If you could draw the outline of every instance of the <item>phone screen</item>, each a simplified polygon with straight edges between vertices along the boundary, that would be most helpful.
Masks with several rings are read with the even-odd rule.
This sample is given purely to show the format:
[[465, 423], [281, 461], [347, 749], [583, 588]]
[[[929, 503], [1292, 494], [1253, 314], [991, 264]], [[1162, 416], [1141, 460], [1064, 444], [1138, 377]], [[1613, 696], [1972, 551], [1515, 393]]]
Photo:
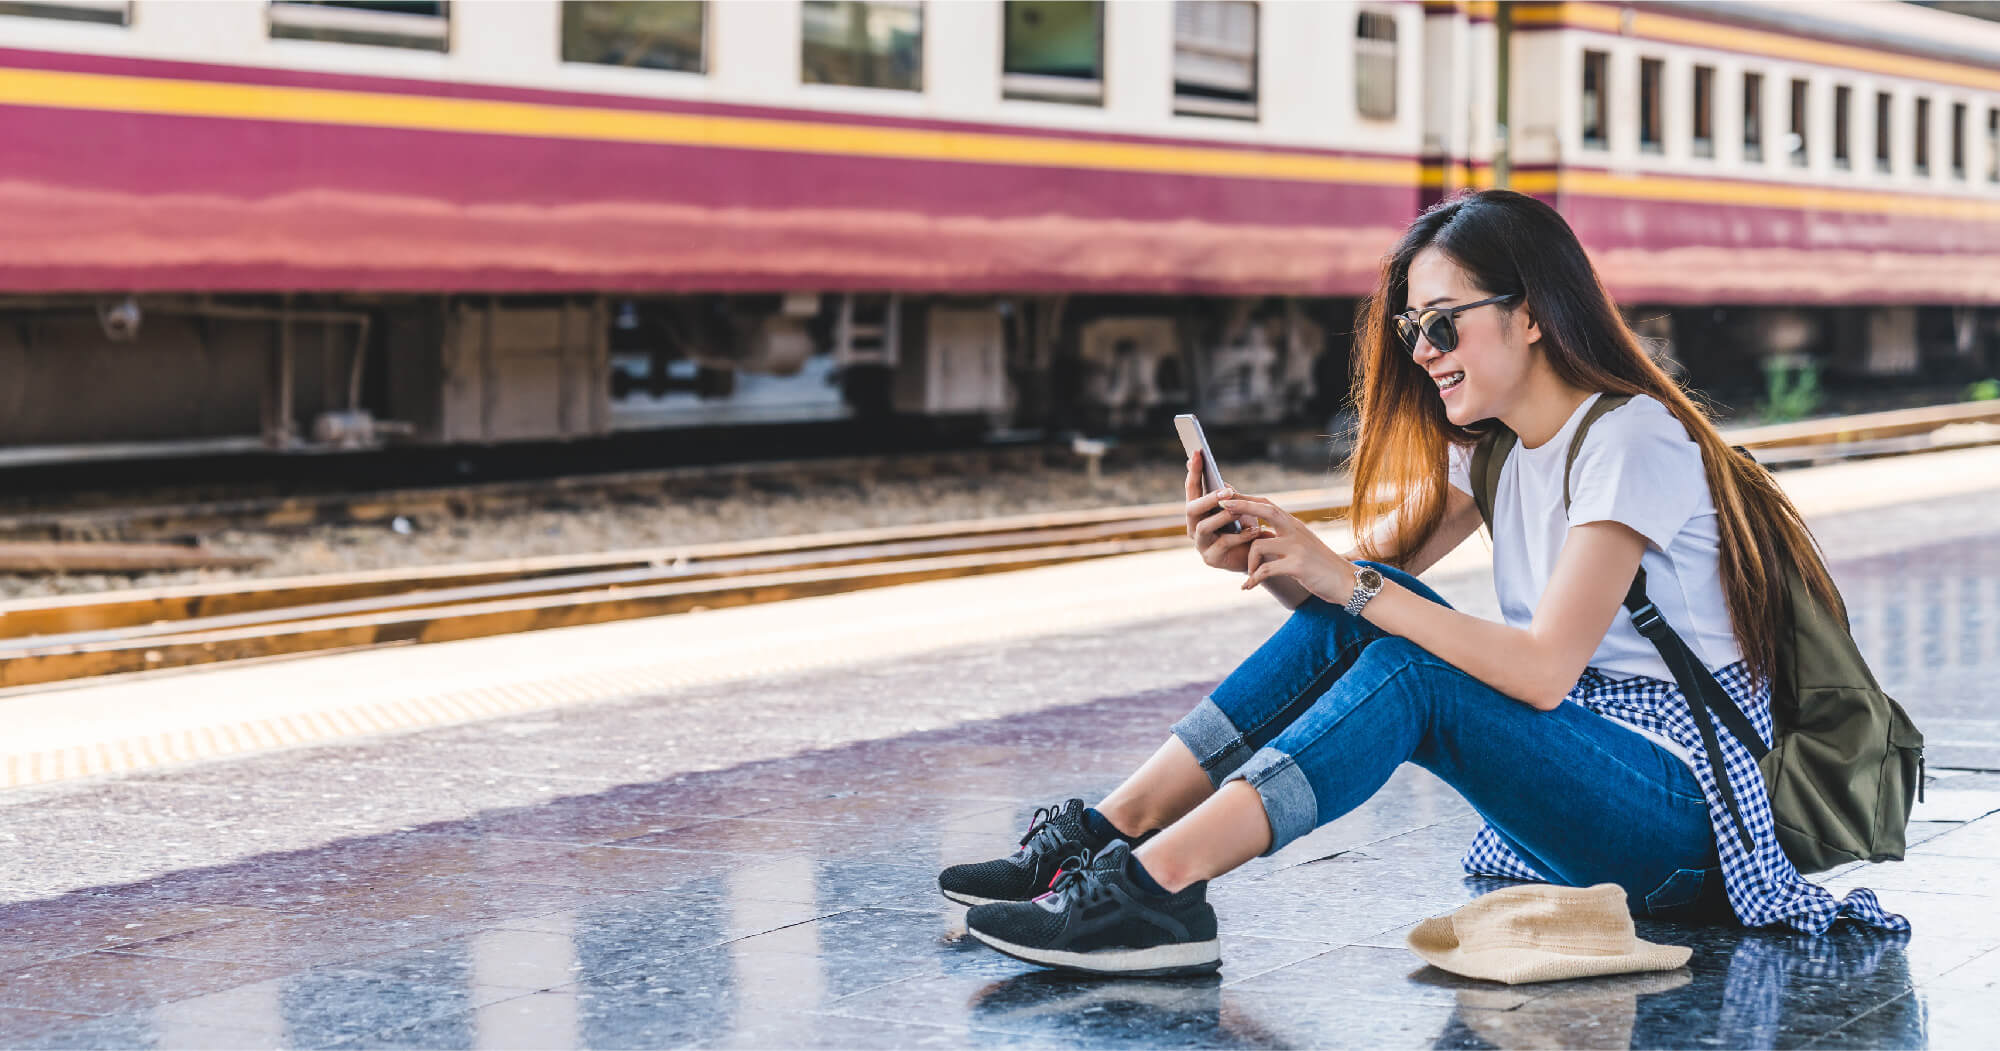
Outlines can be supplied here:
[[[1191, 457], [1197, 453], [1201, 454], [1203, 474], [1203, 495], [1222, 489], [1225, 485], [1198, 420], [1193, 414], [1179, 414], [1173, 420], [1186, 453]], [[1233, 520], [1221, 528], [1226, 532], [1236, 533], [1241, 531], [1241, 524]]]

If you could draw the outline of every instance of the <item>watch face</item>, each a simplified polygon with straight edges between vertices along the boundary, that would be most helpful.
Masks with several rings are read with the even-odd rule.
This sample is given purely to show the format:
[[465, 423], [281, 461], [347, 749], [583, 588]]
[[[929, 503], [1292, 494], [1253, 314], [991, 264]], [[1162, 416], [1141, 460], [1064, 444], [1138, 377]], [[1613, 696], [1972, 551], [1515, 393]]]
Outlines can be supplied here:
[[1381, 587], [1383, 583], [1383, 576], [1376, 570], [1369, 567], [1363, 567], [1357, 575], [1357, 581], [1363, 588], [1376, 589]]

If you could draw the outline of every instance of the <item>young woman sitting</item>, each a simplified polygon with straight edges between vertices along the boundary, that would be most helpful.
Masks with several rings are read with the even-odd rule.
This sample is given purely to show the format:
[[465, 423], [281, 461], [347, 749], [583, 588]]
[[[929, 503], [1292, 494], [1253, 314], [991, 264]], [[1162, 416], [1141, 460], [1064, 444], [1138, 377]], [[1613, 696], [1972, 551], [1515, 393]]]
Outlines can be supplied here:
[[[1785, 565], [1798, 564], [1812, 587], [1832, 590], [1800, 515], [1757, 465], [1733, 454], [1704, 413], [1640, 347], [1563, 218], [1538, 199], [1497, 189], [1450, 199], [1417, 218], [1386, 261], [1357, 342], [1359, 427], [1351, 518], [1359, 551], [1338, 554], [1272, 501], [1227, 491], [1202, 495], [1198, 462], [1187, 473], [1188, 531], [1205, 563], [1265, 587], [1295, 611], [1285, 624], [1177, 724], [1155, 754], [1094, 808], [1077, 799], [1039, 812], [1014, 855], [944, 870], [940, 889], [971, 908], [966, 926], [980, 940], [1027, 961], [1100, 973], [1181, 973], [1219, 965], [1216, 916], [1205, 899], [1206, 882], [1301, 837], [1368, 801], [1403, 761], [1421, 765], [1460, 793], [1485, 821], [1462, 863], [1468, 872], [1573, 886], [1618, 883], [1636, 916], [1724, 916], [1818, 933], [1843, 916], [1885, 927], [1906, 926], [1862, 889], [1839, 901], [1798, 874], [1776, 842], [1761, 786], [1738, 794], [1746, 831], [1739, 834], [1671, 672], [1621, 608], [1637, 569], [1645, 568], [1649, 596], [1769, 743], [1769, 679]], [[1497, 420], [1519, 437], [1502, 466], [1493, 511], [1494, 577], [1503, 622], [1458, 613], [1416, 578], [1481, 524], [1469, 474], [1472, 445]], [[1593, 422], [1572, 465], [1569, 442], [1595, 400], [1609, 394], [1632, 398]], [[1728, 767], [1754, 769], [1740, 743], [1723, 735]]]

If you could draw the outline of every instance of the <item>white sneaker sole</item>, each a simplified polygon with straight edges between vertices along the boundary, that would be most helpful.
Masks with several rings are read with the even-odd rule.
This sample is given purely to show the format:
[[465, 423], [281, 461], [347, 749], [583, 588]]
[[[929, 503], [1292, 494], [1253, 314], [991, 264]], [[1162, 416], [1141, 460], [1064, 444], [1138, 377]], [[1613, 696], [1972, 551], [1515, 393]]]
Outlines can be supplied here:
[[992, 899], [941, 889], [941, 893], [950, 900], [970, 906], [1003, 903], [1007, 899]]
[[1165, 945], [1142, 949], [1108, 949], [1089, 952], [1079, 952], [1034, 948], [1013, 944], [974, 929], [969, 931], [975, 938], [1001, 952], [1018, 959], [1047, 966], [1092, 973], [1134, 975], [1162, 975], [1214, 970], [1220, 966], [1219, 940]]

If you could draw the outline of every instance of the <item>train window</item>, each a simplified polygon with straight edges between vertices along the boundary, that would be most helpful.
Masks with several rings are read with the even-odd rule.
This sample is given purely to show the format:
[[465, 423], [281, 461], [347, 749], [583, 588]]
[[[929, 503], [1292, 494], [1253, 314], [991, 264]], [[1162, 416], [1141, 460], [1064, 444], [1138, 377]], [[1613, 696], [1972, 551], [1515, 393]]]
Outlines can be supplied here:
[[124, 26], [131, 23], [131, 4], [125, 0], [40, 0], [36, 2], [21, 2], [6, 0], [0, 3], [0, 16], [25, 17], [96, 23]]
[[804, 0], [802, 7], [802, 80], [811, 83], [915, 91], [922, 91], [922, 4], [908, 0]]
[[1103, 104], [1103, 3], [1065, 0], [1009, 0], [1004, 5], [1003, 79], [1002, 88], [1004, 97], [1094, 105]]
[[1746, 161], [1761, 162], [1763, 158], [1762, 144], [1763, 140], [1763, 75], [1756, 73], [1745, 73], [1743, 83], [1743, 156]]
[[1833, 163], [1839, 169], [1851, 169], [1850, 133], [1851, 103], [1852, 89], [1848, 86], [1836, 85], [1834, 94]]
[[309, 40], [378, 46], [399, 47], [443, 52], [448, 50], [450, 3], [413, 0], [272, 0], [268, 6], [269, 34], [272, 38]]
[[1692, 152], [1695, 157], [1714, 157], [1713, 121], [1715, 68], [1706, 66], [1694, 66], [1693, 73]]
[[1257, 5], [1249, 0], [1177, 0], [1175, 5], [1174, 84], [1174, 109], [1176, 114], [1225, 117], [1254, 120], [1257, 116]]
[[1660, 153], [1663, 148], [1661, 135], [1662, 113], [1661, 96], [1664, 62], [1657, 59], [1640, 59], [1640, 81], [1639, 144], [1642, 151]]
[[700, 73], [705, 71], [705, 3], [700, 0], [566, 0], [562, 5], [561, 53], [563, 61]]
[[1608, 57], [1605, 52], [1585, 51], [1583, 55], [1582, 113], [1581, 136], [1585, 148], [1604, 149], [1607, 144], [1606, 134], [1608, 110], [1606, 83]]
[[1359, 115], [1372, 119], [1393, 120], [1397, 109], [1397, 26], [1393, 16], [1385, 13], [1364, 11], [1357, 16], [1356, 35], [1356, 105]]
[[1887, 173], [1891, 171], [1891, 156], [1892, 96], [1886, 92], [1878, 92], [1876, 96], [1875, 141], [1875, 165], [1878, 172]]
[[1989, 109], [1986, 132], [1986, 140], [1987, 182], [2000, 183], [2000, 108]]
[[1804, 167], [1808, 165], [1807, 138], [1808, 100], [1809, 83], [1805, 80], [1795, 79], [1790, 82], [1790, 127], [1787, 144], [1790, 161], [1795, 166]]
[[1951, 125], [1951, 173], [1954, 178], [1966, 179], [1966, 126], [1968, 107], [1963, 103], [1954, 103], [1952, 108]]
[[1913, 168], [1917, 175], [1929, 175], [1929, 135], [1930, 99], [1920, 97], [1915, 100], [1914, 131], [1915, 135]]

